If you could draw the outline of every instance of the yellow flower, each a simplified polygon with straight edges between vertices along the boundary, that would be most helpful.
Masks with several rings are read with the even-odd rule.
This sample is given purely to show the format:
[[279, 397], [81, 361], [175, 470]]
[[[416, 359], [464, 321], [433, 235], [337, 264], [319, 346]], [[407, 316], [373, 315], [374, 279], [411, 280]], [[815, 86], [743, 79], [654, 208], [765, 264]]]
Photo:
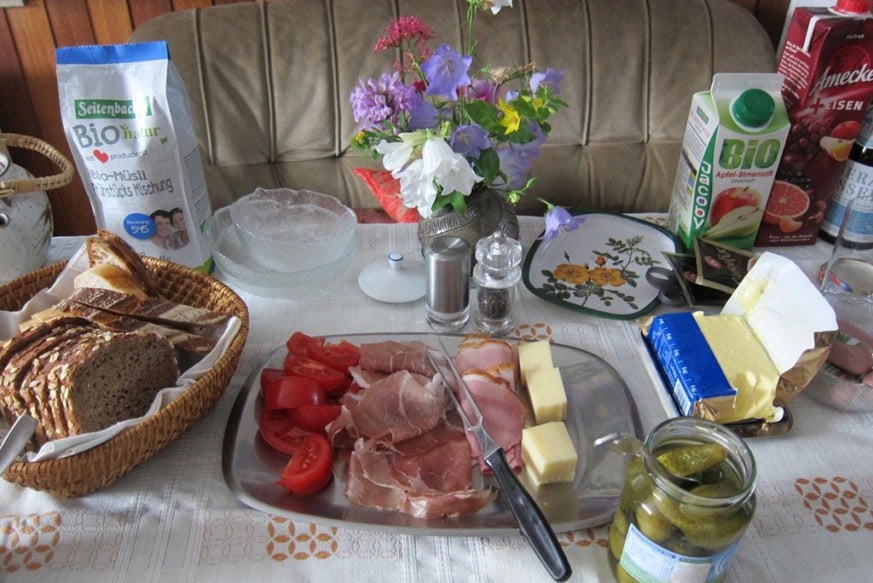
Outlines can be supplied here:
[[563, 280], [573, 284], [585, 284], [589, 279], [589, 271], [586, 266], [573, 264], [559, 264], [555, 269], [552, 276], [556, 279]]
[[604, 286], [611, 285], [617, 287], [624, 285], [627, 281], [622, 277], [620, 269], [610, 268], [598, 267], [589, 271], [590, 279], [599, 286]]
[[517, 110], [511, 104], [507, 104], [501, 97], [498, 104], [498, 108], [504, 113], [498, 124], [506, 128], [505, 134], [509, 134], [518, 130], [520, 126], [521, 118]]

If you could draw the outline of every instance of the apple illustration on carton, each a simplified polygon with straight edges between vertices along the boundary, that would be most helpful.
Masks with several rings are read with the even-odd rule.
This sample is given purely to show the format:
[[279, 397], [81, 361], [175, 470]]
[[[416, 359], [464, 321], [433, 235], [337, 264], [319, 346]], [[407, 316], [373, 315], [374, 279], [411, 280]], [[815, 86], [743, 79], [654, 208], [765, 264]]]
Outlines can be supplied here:
[[707, 237], [713, 238], [730, 237], [744, 237], [755, 233], [763, 216], [762, 202], [763, 198], [760, 192], [750, 187], [732, 187], [722, 191], [715, 196], [710, 212], [710, 228], [706, 233]]

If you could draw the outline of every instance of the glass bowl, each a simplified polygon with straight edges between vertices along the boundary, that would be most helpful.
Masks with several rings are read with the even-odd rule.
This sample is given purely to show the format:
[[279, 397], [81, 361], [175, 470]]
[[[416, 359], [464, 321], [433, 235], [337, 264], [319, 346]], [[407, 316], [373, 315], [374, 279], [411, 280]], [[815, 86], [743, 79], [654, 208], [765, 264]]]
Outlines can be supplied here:
[[229, 207], [229, 216], [238, 233], [239, 240], [253, 259], [263, 266], [276, 272], [293, 273], [313, 270], [332, 263], [342, 257], [356, 233], [357, 219], [353, 211], [344, 205], [336, 197], [305, 190], [259, 188], [254, 192], [235, 201]]
[[263, 297], [276, 298], [287, 298], [298, 297], [321, 289], [333, 283], [344, 274], [354, 259], [357, 246], [356, 230], [352, 228], [350, 237], [345, 237], [345, 247], [338, 249], [334, 260], [329, 262], [322, 261], [318, 266], [289, 273], [277, 271], [261, 263], [243, 242], [239, 230], [231, 219], [229, 205], [216, 210], [206, 221], [205, 234], [217, 266], [224, 277], [232, 286]]

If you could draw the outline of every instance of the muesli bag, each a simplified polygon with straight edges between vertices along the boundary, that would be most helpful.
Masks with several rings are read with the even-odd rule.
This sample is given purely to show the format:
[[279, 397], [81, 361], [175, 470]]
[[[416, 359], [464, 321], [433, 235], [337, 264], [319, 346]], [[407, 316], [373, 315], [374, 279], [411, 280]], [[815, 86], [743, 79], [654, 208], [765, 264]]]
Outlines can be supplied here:
[[97, 226], [120, 235], [139, 253], [175, 262], [209, 273], [213, 264], [202, 226], [211, 212], [199, 150], [191, 121], [190, 105], [183, 82], [170, 58], [167, 42], [160, 42], [58, 48], [56, 54], [61, 114], [70, 147], [93, 209]]

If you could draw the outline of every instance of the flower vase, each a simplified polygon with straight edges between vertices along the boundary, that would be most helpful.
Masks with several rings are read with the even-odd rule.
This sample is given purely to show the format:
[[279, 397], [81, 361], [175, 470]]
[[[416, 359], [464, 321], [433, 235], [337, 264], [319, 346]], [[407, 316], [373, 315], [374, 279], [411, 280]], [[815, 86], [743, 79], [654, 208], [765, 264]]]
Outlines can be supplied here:
[[481, 238], [492, 234], [499, 229], [509, 237], [517, 240], [519, 236], [519, 222], [514, 209], [500, 192], [494, 190], [487, 189], [473, 192], [466, 200], [466, 210], [462, 214], [456, 211], [449, 205], [437, 211], [429, 218], [420, 220], [418, 228], [418, 236], [423, 250], [430, 241], [442, 236], [448, 235], [461, 237], [469, 243], [471, 250], [475, 250], [477, 241]]

